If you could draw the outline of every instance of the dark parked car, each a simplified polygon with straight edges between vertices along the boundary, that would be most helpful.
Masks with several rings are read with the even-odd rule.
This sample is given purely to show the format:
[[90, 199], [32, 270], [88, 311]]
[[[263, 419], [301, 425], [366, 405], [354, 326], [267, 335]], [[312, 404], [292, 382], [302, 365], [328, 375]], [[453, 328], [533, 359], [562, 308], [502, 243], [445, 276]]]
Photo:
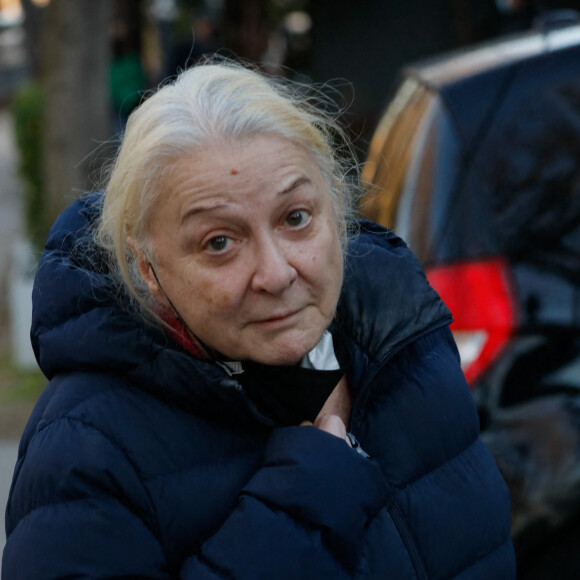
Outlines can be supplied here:
[[580, 578], [580, 330], [580, 25], [565, 22], [556, 26], [546, 21], [540, 28], [405, 68], [372, 140], [362, 176], [368, 187], [361, 205], [362, 214], [389, 227], [404, 238], [425, 267], [427, 277], [454, 314], [453, 328], [466, 376], [479, 409], [483, 436], [493, 451], [511, 490], [513, 509], [513, 535], [517, 552], [520, 578]]

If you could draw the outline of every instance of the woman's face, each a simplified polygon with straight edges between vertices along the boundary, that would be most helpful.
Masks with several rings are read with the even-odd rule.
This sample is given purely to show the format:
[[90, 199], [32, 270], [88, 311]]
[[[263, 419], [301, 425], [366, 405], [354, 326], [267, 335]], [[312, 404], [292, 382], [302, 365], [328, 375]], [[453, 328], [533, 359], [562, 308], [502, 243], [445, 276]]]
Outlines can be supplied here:
[[191, 331], [206, 345], [232, 360], [250, 359], [266, 364], [294, 364], [315, 346], [334, 316], [342, 282], [342, 255], [330, 196], [318, 166], [303, 148], [286, 139], [270, 136], [259, 136], [237, 145], [212, 147], [176, 163], [150, 221], [150, 233], [155, 251], [155, 268], [162, 290], [158, 285], [145, 257], [138, 255], [141, 274], [155, 298], [167, 307], [166, 294]]

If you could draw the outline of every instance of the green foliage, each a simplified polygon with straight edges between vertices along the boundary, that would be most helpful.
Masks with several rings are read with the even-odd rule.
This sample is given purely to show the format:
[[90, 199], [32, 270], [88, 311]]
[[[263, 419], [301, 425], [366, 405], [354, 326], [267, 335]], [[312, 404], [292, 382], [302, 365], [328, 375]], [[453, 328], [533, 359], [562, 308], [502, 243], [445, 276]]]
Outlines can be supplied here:
[[47, 382], [40, 370], [18, 368], [13, 363], [9, 354], [0, 348], [0, 438], [19, 438], [36, 402]]
[[2, 352], [0, 355], [0, 406], [23, 401], [35, 401], [45, 387], [47, 380], [39, 369], [22, 369], [18, 367], [13, 363], [9, 354]]
[[42, 250], [46, 233], [46, 198], [44, 194], [43, 179], [42, 147], [43, 135], [43, 92], [40, 84], [31, 82], [23, 86], [14, 96], [11, 108], [19, 157], [19, 174], [23, 183], [25, 195], [25, 209], [27, 233], [34, 247]]

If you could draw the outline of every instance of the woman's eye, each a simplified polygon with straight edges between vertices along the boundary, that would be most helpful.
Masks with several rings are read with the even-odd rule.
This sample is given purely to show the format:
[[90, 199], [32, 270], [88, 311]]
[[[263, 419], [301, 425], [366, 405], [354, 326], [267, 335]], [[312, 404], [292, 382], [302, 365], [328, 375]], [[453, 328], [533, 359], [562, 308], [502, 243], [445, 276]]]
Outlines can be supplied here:
[[286, 218], [286, 222], [289, 226], [294, 227], [298, 227], [306, 224], [310, 218], [310, 214], [305, 210], [297, 210], [290, 213]]
[[215, 252], [217, 253], [222, 252], [228, 249], [232, 242], [232, 239], [226, 236], [217, 236], [211, 239], [210, 239], [206, 246], [211, 252]]

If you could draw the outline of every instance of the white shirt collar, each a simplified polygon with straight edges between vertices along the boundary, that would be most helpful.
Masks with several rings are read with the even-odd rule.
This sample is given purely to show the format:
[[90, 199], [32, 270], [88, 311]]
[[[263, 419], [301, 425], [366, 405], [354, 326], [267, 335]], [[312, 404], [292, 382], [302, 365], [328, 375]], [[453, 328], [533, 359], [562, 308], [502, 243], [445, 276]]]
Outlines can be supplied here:
[[[335, 355], [331, 332], [325, 331], [316, 346], [308, 353], [304, 357], [301, 362], [301, 367], [318, 370], [338, 370], [340, 366]], [[217, 361], [218, 364], [231, 376], [244, 373], [241, 361]]]

